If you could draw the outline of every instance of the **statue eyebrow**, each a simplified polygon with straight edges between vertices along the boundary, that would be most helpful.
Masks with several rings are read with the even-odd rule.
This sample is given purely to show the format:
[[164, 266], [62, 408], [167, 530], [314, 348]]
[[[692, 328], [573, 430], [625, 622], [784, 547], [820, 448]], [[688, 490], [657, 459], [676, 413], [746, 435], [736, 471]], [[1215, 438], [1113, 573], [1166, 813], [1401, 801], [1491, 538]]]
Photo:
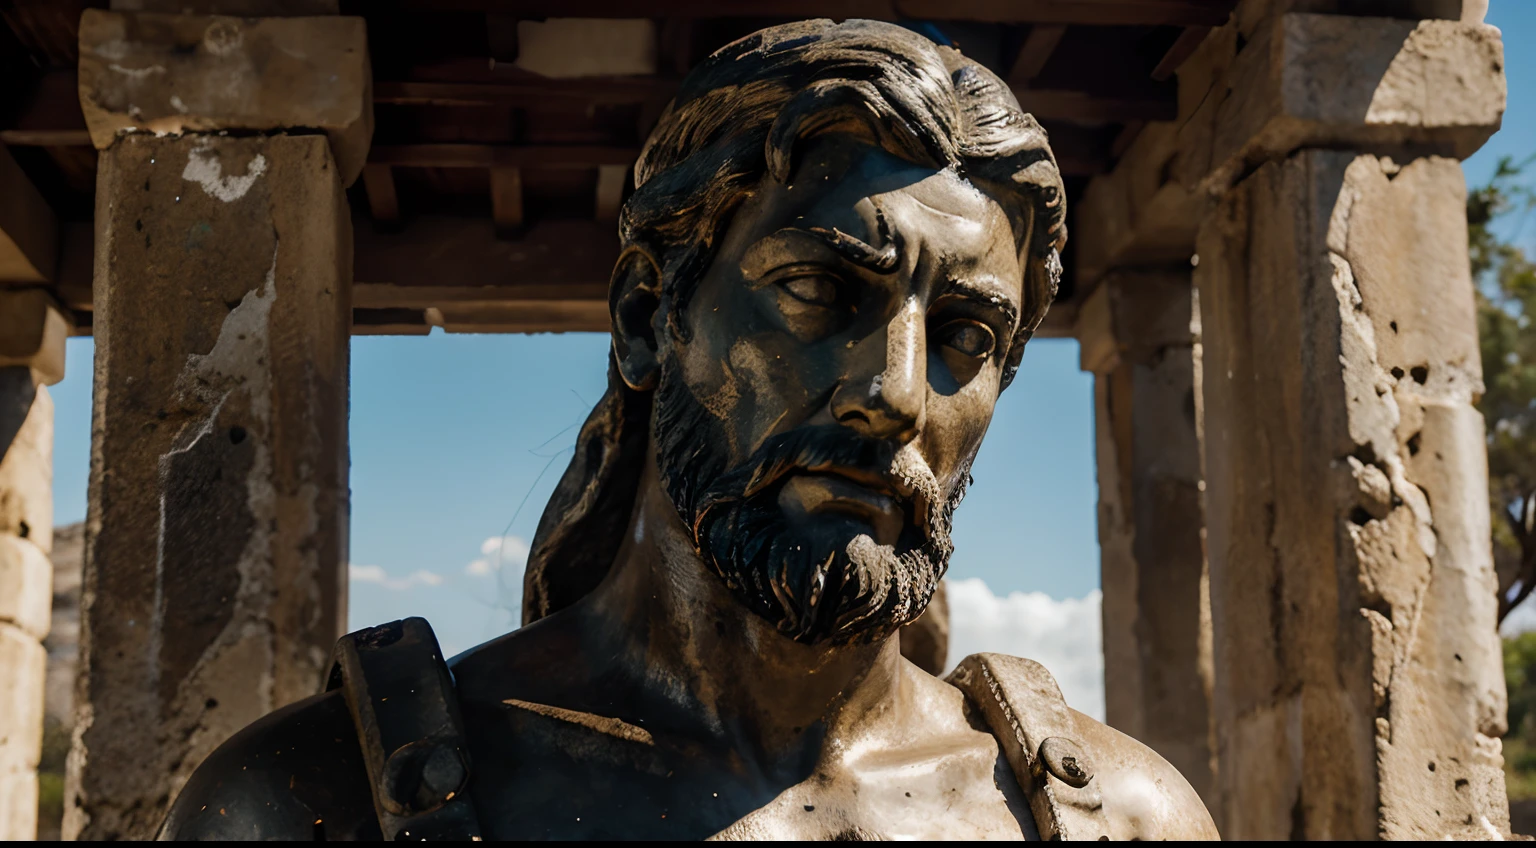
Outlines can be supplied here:
[[825, 244], [840, 256], [856, 265], [881, 274], [888, 274], [896, 270], [899, 260], [899, 242], [893, 235], [882, 211], [876, 205], [877, 233], [882, 246], [876, 248], [836, 228], [809, 227], [805, 228], [784, 228], [774, 234], [798, 234], [811, 236]]
[[996, 309], [1005, 315], [1010, 325], [1017, 326], [1020, 311], [1011, 300], [1001, 295], [996, 290], [962, 278], [952, 277], [947, 280], [947, 284], [937, 300], [942, 300], [948, 297], [962, 297], [968, 300], [976, 301]]

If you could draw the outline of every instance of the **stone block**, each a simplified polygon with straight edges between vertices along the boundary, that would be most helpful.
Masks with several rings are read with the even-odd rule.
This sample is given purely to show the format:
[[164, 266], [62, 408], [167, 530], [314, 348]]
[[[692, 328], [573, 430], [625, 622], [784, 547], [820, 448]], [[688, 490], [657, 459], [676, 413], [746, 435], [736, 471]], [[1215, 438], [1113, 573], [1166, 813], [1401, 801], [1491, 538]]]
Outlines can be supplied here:
[[1087, 290], [1108, 271], [1120, 266], [1183, 265], [1191, 257], [1200, 215], [1201, 199], [1194, 186], [1179, 182], [1175, 165], [1180, 153], [1181, 126], [1176, 123], [1153, 123], [1144, 128], [1110, 173], [1092, 178], [1077, 209], [1073, 234], [1078, 259], [1075, 266], [1079, 290]]
[[364, 20], [354, 17], [247, 18], [88, 10], [81, 17], [79, 83], [81, 103], [94, 145], [104, 151], [122, 132], [136, 130], [164, 134], [226, 130], [269, 131], [304, 129], [324, 131], [346, 186], [360, 174], [371, 139], [373, 124], [370, 68]]
[[0, 368], [0, 467], [0, 535], [10, 535], [29, 540], [45, 553], [51, 549], [53, 528], [52, 479], [53, 405], [46, 388], [35, 384], [31, 370], [23, 367]]
[[38, 785], [36, 771], [20, 769], [12, 771], [0, 767], [0, 840], [11, 842], [30, 842], [36, 839], [38, 806]]
[[1411, 147], [1461, 158], [1469, 157], [1499, 128], [1506, 97], [1502, 40], [1495, 26], [1444, 20], [1415, 21], [1311, 14], [1286, 14], [1258, 29], [1201, 108], [1207, 112], [1191, 121], [1210, 142], [1209, 154], [1202, 150], [1204, 139], [1190, 138], [1189, 160], [1181, 164], [1185, 178], [1202, 173], [1204, 187], [1216, 195], [1258, 165], [1306, 147], [1359, 149], [1387, 153]]
[[[1467, 260], [1464, 178], [1455, 160], [1428, 156], [1406, 162], [1346, 152], [1304, 151], [1257, 169], [1225, 196], [1202, 225], [1196, 277], [1202, 314], [1206, 501], [1215, 666], [1214, 713], [1223, 785], [1218, 822], [1227, 838], [1475, 838], [1508, 828], [1497, 744], [1504, 708], [1491, 557], [1482, 421], [1471, 404], [1480, 390], [1472, 280]], [[1251, 723], [1258, 714], [1284, 718], [1264, 725]]]
[[46, 554], [30, 541], [6, 534], [0, 534], [0, 624], [10, 624], [39, 640], [46, 637], [50, 629], [53, 567]]
[[38, 639], [8, 624], [0, 623], [0, 679], [8, 682], [0, 689], [0, 774], [34, 771], [39, 761], [42, 739], [46, 653]]
[[330, 147], [322, 136], [169, 137], [124, 136], [102, 153], [98, 180], [95, 441], [90, 487], [92, 521], [83, 576], [80, 709], [92, 716], [77, 744], [63, 832], [85, 838], [150, 838], [184, 779], [217, 744], [262, 714], [313, 693], [344, 624], [347, 505], [347, 404], [351, 263], [351, 221]]
[[51, 385], [63, 380], [65, 363], [65, 342], [73, 330], [73, 321], [45, 290], [36, 288], [20, 289], [0, 289], [0, 368], [23, 366], [32, 369], [35, 380], [44, 385]]

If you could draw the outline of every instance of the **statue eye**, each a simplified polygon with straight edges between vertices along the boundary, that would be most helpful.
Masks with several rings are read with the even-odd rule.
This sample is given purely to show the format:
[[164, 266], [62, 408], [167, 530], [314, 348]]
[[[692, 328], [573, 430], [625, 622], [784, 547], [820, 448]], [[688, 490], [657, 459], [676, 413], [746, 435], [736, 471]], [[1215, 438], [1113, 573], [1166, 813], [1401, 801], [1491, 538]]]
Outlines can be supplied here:
[[992, 330], [983, 324], [968, 320], [956, 320], [939, 329], [939, 343], [967, 357], [982, 358], [992, 354], [996, 344]]
[[820, 274], [806, 274], [791, 278], [780, 283], [785, 292], [798, 301], [818, 306], [829, 307], [836, 304], [839, 292], [837, 282], [829, 276]]

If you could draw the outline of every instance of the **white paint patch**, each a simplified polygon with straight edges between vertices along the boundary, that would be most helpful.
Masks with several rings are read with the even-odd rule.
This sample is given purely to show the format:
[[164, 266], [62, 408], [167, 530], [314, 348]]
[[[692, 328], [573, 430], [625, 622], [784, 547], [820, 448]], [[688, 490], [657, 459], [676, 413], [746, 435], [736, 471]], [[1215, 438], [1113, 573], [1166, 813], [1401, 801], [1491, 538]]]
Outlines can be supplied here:
[[868, 392], [870, 398], [874, 398], [879, 396], [883, 389], [883, 385], [884, 373], [875, 375], [870, 384]]
[[225, 176], [222, 172], [222, 164], [208, 145], [192, 149], [181, 177], [185, 180], [198, 183], [206, 194], [227, 203], [240, 199], [265, 172], [267, 164], [263, 154], [257, 154], [248, 164], [246, 174], [238, 176]]
[[179, 113], [186, 114], [188, 109], [183, 101], [177, 95], [172, 95], [169, 100], [172, 107], [176, 109]]
[[124, 67], [115, 63], [109, 63], [108, 68], [113, 71], [136, 80], [141, 80], [153, 75], [166, 73], [166, 69], [162, 66], [158, 65], [154, 65], [144, 68], [137, 69]]

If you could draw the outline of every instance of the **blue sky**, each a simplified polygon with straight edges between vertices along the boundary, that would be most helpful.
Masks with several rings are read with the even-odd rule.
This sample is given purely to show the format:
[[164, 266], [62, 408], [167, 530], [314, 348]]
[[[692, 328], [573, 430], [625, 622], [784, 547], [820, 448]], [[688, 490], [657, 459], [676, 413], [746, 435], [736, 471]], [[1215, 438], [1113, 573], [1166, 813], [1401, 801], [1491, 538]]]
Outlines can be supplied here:
[[[437, 332], [428, 337], [354, 337], [351, 396], [352, 588], [349, 619], [354, 628], [413, 614], [428, 616], [450, 654], [500, 633], [516, 619], [518, 541], [528, 539], [568, 457], [576, 429], [603, 389], [606, 337], [593, 334], [521, 336], [452, 336]], [[986, 614], [995, 619], [1042, 618], [1079, 608], [1065, 602], [1078, 598], [1095, 621], [1099, 583], [1091, 378], [1078, 370], [1075, 341], [1039, 340], [1030, 344], [1015, 384], [1003, 397], [974, 470], [976, 482], [957, 515], [951, 579], [979, 578], [995, 599]], [[1488, 21], [1504, 29], [1510, 101], [1503, 128], [1466, 166], [1469, 182], [1485, 182], [1501, 154], [1522, 158], [1536, 151], [1536, 54], [1515, 47], [1536, 40], [1536, 1], [1494, 0]], [[92, 341], [70, 340], [66, 379], [56, 387], [55, 508], [59, 525], [84, 519], [89, 458]], [[1044, 645], [1032, 651], [1061, 677], [1081, 672], [1081, 687], [1063, 679], [1069, 698], [1098, 674], [1090, 657], [1062, 654], [1063, 669], [1042, 656], [1058, 649]], [[1062, 629], [1096, 655], [1098, 630], [1079, 617]], [[493, 537], [512, 536], [501, 559], [510, 567], [497, 579]], [[989, 643], [964, 646], [964, 651], [1010, 648]]]

